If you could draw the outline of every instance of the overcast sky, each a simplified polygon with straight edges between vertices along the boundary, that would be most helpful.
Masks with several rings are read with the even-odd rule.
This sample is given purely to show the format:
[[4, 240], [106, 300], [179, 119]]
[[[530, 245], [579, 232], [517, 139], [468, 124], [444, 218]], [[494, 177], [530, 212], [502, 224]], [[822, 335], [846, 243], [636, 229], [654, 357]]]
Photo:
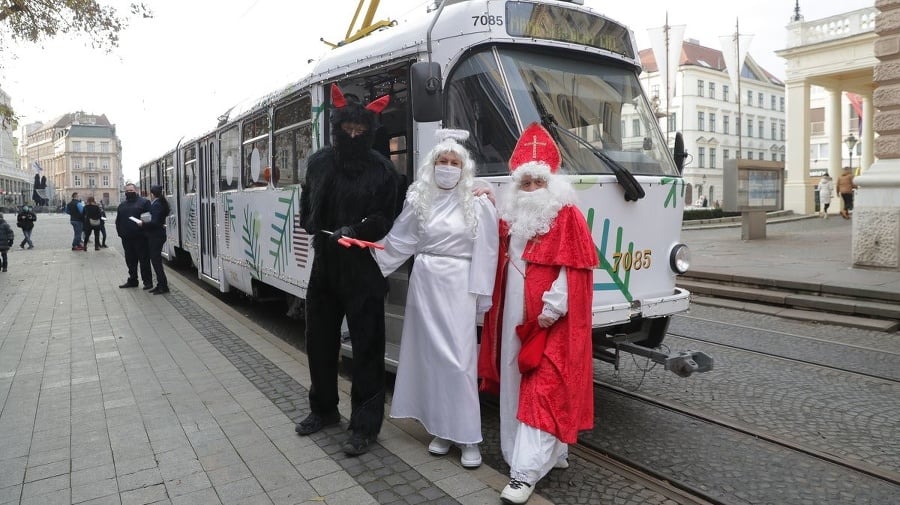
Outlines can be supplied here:
[[[216, 117], [240, 101], [256, 98], [293, 80], [300, 65], [329, 49], [318, 39], [336, 41], [343, 38], [357, 5], [357, 0], [330, 0], [328, 16], [313, 12], [309, 1], [255, 0], [143, 0], [154, 11], [154, 18], [134, 20], [121, 36], [120, 47], [110, 54], [86, 47], [83, 39], [56, 39], [40, 47], [24, 46], [11, 47], [17, 58], [1, 54], [0, 85], [9, 95], [22, 123], [47, 121], [74, 110], [106, 115], [115, 126], [123, 145], [123, 162], [126, 179], [136, 179], [137, 166], [173, 148], [181, 137], [194, 137], [215, 127]], [[697, 39], [702, 45], [721, 50], [719, 36], [732, 35], [738, 22], [742, 34], [753, 35], [747, 52], [767, 70], [783, 79], [784, 61], [773, 53], [786, 46], [786, 26], [793, 15], [795, 0], [757, 0], [753, 2], [712, 2], [705, 0], [637, 0], [633, 1], [585, 0], [585, 4], [631, 27], [641, 49], [650, 48], [648, 29], [664, 26], [668, 12], [669, 25], [685, 25], [685, 38]], [[809, 21], [874, 5], [874, 0], [800, 0], [801, 14]], [[375, 19], [404, 19], [411, 12], [424, 11], [428, 0], [382, 0]], [[127, 6], [125, 0], [100, 0], [104, 3]]]

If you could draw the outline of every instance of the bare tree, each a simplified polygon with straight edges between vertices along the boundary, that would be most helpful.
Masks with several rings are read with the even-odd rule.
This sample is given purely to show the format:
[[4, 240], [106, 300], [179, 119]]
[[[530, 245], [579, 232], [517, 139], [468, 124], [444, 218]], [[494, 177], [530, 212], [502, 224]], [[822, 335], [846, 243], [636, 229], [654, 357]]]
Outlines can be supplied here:
[[[93, 48], [110, 51], [119, 45], [119, 32], [126, 28], [128, 17], [139, 16], [145, 18], [152, 18], [152, 12], [142, 3], [133, 3], [129, 5], [130, 13], [124, 17], [116, 8], [106, 5], [102, 5], [95, 0], [0, 0], [0, 55], [8, 55], [8, 46], [13, 42], [21, 41], [37, 43], [61, 34], [75, 34], [87, 36]], [[15, 122], [15, 112], [8, 106], [0, 106], [0, 120], [7, 122]]]

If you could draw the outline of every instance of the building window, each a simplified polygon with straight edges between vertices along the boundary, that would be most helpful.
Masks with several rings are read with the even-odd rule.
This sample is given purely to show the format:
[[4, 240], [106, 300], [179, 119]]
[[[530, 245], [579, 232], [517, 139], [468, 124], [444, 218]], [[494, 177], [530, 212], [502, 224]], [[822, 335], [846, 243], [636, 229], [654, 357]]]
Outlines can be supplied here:
[[81, 168], [81, 164], [80, 160], [75, 159], [74, 161], [73, 159], [73, 169], [79, 169]]
[[716, 84], [713, 82], [709, 82], [709, 95], [707, 95], [711, 98], [715, 98]]
[[697, 83], [697, 94], [700, 98], [704, 96], [704, 81], [702, 80], [698, 80]]
[[109, 176], [107, 175], [102, 175], [101, 178], [102, 185], [105, 187], [109, 187], [110, 185], [109, 180]]
[[704, 112], [698, 112], [698, 119], [697, 117], [698, 125], [698, 130], [700, 131], [704, 131], [705, 129], [705, 116]]
[[730, 159], [730, 150], [726, 149], [723, 149], [723, 162], [726, 160]]
[[778, 98], [774, 95], [772, 95], [771, 98], [771, 108], [772, 110], [776, 110], [776, 98]]
[[716, 131], [716, 114], [714, 113], [710, 113], [709, 118], [709, 131], [715, 133]]
[[753, 120], [748, 118], [747, 123], [747, 136], [749, 137], [753, 137]]
[[758, 93], [758, 107], [763, 108], [764, 106], [764, 94], [762, 93]]
[[88, 161], [87, 162], [87, 169], [94, 169], [96, 168], [95, 161], [90, 160]]
[[748, 160], [752, 160], [753, 158], [752, 151], [747, 151], [747, 158]]
[[785, 125], [782, 121], [780, 124], [780, 140], [783, 141], [785, 140]]
[[709, 151], [709, 164], [710, 168], [716, 168], [716, 152], [716, 148], [710, 148]]
[[729, 86], [727, 85], [723, 85], [722, 90], [722, 100], [726, 102], [730, 101], [729, 100]]
[[759, 138], [764, 138], [764, 121], [759, 119], [758, 124], [758, 132]]
[[824, 107], [810, 109], [810, 135], [817, 135], [824, 134], [825, 130], [825, 111]]
[[91, 188], [96, 187], [96, 179], [94, 175], [88, 175], [88, 187]]
[[752, 106], [753, 104], [753, 92], [750, 90], [748, 90], [747, 93], [747, 104], [748, 106]]
[[73, 176], [73, 185], [76, 187], [81, 187], [81, 176], [76, 174], [74, 175]]
[[104, 170], [108, 170], [109, 168], [109, 164], [107, 160], [102, 160], [101, 163], [101, 168]]
[[730, 116], [724, 114], [723, 119], [723, 132], [726, 136], [730, 134]]
[[75, 152], [80, 152], [81, 150], [81, 143], [78, 141], [73, 141], [72, 144], [72, 151]]
[[781, 162], [785, 162], [785, 154], [781, 154], [780, 156], [780, 160]]
[[777, 122], [773, 121], [771, 123], [771, 139], [773, 140], [777, 139], [776, 123]]
[[775, 162], [776, 160], [777, 162], [777, 153], [772, 153], [771, 156], [771, 161]]
[[632, 122], [633, 137], [637, 137], [641, 136], [640, 119], [634, 119]]
[[93, 142], [86, 142], [87, 152], [91, 153], [95, 152], [95, 143]]
[[698, 147], [698, 168], [705, 168], [705, 148], [703, 147]]
[[651, 98], [654, 97], [659, 97], [660, 95], [660, 86], [657, 84], [655, 84], [651, 86]]
[[107, 142], [101, 142], [100, 145], [100, 152], [104, 153], [108, 153], [109, 151], [109, 143]]
[[785, 101], [784, 97], [780, 97], [779, 100], [779, 110], [782, 112], [784, 112], [785, 108]]
[[677, 113], [674, 112], [669, 115], [668, 122], [668, 130], [671, 131], [675, 131], [677, 128]]

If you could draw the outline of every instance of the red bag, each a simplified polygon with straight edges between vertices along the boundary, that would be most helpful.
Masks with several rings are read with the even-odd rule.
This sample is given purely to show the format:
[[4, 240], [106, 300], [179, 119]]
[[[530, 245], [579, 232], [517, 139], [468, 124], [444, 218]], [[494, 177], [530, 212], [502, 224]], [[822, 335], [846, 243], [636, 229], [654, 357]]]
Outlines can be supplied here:
[[547, 338], [549, 332], [549, 328], [541, 328], [536, 319], [516, 326], [516, 331], [521, 343], [521, 348], [518, 357], [518, 366], [521, 374], [525, 374], [537, 368], [542, 358]]

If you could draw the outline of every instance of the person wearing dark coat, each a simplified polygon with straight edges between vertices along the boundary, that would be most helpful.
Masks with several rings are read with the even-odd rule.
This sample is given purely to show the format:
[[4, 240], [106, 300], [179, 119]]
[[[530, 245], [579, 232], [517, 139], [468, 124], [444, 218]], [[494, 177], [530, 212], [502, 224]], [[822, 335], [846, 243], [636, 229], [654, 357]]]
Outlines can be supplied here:
[[122, 241], [128, 273], [128, 278], [125, 283], [118, 287], [123, 288], [138, 287], [138, 269], [145, 290], [153, 289], [151, 267], [149, 261], [149, 250], [146, 236], [137, 221], [141, 221], [145, 212], [149, 218], [150, 202], [137, 194], [136, 188], [133, 182], [125, 185], [125, 200], [118, 205], [116, 220], [116, 230]]
[[338, 357], [341, 344], [341, 322], [346, 317], [353, 354], [351, 398], [350, 436], [342, 448], [347, 455], [356, 456], [365, 453], [380, 431], [384, 413], [385, 391], [385, 328], [384, 307], [387, 283], [369, 250], [356, 246], [346, 247], [338, 242], [343, 236], [373, 242], [382, 239], [388, 232], [397, 214], [398, 176], [392, 162], [372, 148], [377, 123], [375, 115], [387, 105], [387, 95], [365, 106], [346, 100], [336, 85], [332, 85], [331, 145], [318, 150], [308, 159], [306, 181], [302, 186], [300, 207], [301, 225], [313, 238], [314, 256], [306, 299], [306, 343], [311, 379], [309, 395], [310, 413], [294, 430], [304, 436], [340, 422], [338, 387]]
[[7, 272], [8, 264], [8, 251], [13, 245], [15, 238], [14, 231], [4, 219], [2, 214], [0, 214], [0, 271]]
[[169, 289], [161, 255], [162, 249], [166, 239], [166, 219], [170, 212], [170, 207], [168, 202], [162, 194], [162, 186], [155, 185], [150, 188], [150, 221], [140, 224], [146, 235], [149, 249], [149, 260], [156, 276], [157, 282], [156, 286], [149, 291], [154, 294], [163, 294], [168, 293]]
[[93, 196], [87, 198], [83, 213], [84, 217], [83, 223], [84, 237], [84, 246], [86, 250], [90, 240], [91, 233], [94, 233], [94, 250], [100, 250], [100, 229], [103, 223], [102, 218], [102, 211]]
[[26, 205], [25, 204], [17, 215], [17, 226], [22, 229], [24, 238], [20, 244], [20, 248], [24, 248], [27, 244], [29, 249], [33, 249], [34, 246], [31, 237], [32, 231], [37, 218], [36, 214], [32, 210], [30, 206]]

